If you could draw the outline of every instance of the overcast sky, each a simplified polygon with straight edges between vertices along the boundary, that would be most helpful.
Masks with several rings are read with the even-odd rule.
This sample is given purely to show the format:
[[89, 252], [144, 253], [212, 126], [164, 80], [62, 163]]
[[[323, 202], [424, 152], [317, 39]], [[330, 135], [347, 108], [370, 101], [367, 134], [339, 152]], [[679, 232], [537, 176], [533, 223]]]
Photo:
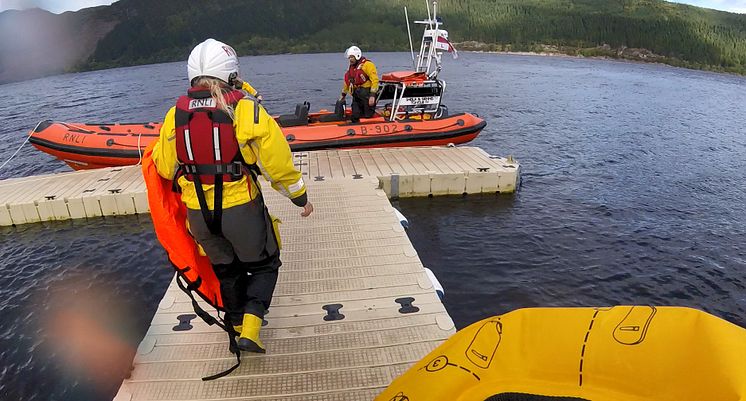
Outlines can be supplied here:
[[701, 7], [709, 8], [732, 12], [741, 13], [746, 13], [746, 0], [677, 0], [674, 2], [690, 4]]
[[[0, 11], [4, 11], [8, 9], [21, 9], [37, 7], [56, 13], [61, 13], [65, 11], [76, 11], [82, 8], [91, 7], [101, 5], [110, 4], [117, 0], [0, 0]], [[703, 7], [733, 12], [746, 13], [746, 0], [676, 0], [676, 2], [690, 4]]]
[[92, 7], [102, 5], [107, 5], [112, 3], [117, 0], [0, 0], [0, 11], [4, 11], [8, 9], [24, 9], [38, 7], [57, 14], [67, 11], [76, 11], [83, 8]]

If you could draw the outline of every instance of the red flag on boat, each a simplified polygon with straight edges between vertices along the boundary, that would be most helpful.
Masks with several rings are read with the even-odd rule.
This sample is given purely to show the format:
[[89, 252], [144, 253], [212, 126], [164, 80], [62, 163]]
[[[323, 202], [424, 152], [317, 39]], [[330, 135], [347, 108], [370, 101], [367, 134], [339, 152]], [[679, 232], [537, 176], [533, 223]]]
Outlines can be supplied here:
[[438, 50], [443, 50], [450, 53], [453, 53], [453, 57], [455, 60], [458, 56], [457, 52], [455, 48], [447, 38], [441, 32], [438, 36], [437, 41], [435, 47]]

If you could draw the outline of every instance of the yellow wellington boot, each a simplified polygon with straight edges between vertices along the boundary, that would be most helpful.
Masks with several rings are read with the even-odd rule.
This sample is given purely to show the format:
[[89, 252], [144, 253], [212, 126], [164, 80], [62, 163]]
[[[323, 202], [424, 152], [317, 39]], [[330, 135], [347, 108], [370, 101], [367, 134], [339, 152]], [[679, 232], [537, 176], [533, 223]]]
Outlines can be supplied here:
[[238, 348], [243, 351], [259, 353], [267, 353], [259, 337], [259, 332], [262, 325], [262, 319], [257, 316], [250, 314], [244, 314], [242, 328], [240, 336], [238, 340]]
[[238, 326], [233, 326], [234, 331], [240, 335], [242, 331], [242, 327], [244, 326], [240, 325]]

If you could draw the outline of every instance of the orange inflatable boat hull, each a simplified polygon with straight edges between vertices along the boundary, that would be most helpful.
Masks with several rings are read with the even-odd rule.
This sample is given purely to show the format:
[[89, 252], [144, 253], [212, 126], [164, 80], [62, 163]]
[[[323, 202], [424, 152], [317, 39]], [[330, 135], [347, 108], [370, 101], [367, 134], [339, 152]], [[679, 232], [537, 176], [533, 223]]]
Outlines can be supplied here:
[[[358, 123], [348, 121], [322, 122], [329, 112], [311, 113], [307, 124], [282, 128], [292, 151], [307, 151], [327, 149], [389, 147], [430, 146], [465, 143], [474, 139], [486, 125], [484, 120], [473, 114], [465, 113], [434, 119], [420, 119], [414, 118], [391, 121], [378, 117], [363, 119]], [[161, 123], [147, 123], [87, 124], [43, 121], [30, 134], [29, 141], [38, 149], [62, 160], [76, 170], [136, 164], [141, 161], [145, 148], [158, 138]]]

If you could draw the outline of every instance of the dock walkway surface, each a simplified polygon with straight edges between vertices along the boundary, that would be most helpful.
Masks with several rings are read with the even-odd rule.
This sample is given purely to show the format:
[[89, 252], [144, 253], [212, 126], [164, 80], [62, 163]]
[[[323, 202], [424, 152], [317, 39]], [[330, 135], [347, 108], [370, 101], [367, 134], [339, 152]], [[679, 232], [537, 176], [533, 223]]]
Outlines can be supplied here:
[[[519, 182], [519, 164], [512, 160], [489, 155], [477, 147], [425, 147], [421, 148], [396, 148], [316, 151], [294, 153], [295, 164], [303, 172], [305, 181], [322, 181], [337, 178], [371, 181], [375, 186], [379, 186], [392, 198], [435, 195], [514, 192]], [[47, 221], [145, 213], [149, 213], [145, 185], [138, 165], [8, 179], [0, 182], [0, 227]]]
[[[122, 384], [114, 401], [165, 400], [236, 400], [331, 401], [372, 400], [393, 380], [455, 332], [455, 328], [388, 198], [448, 194], [514, 192], [519, 182], [519, 164], [513, 160], [491, 157], [479, 148], [417, 148], [303, 152], [294, 154], [298, 168], [303, 172], [315, 210], [309, 218], [300, 217], [300, 209], [272, 190], [264, 190], [269, 209], [284, 222], [281, 226], [283, 264], [274, 297], [260, 336], [268, 350], [266, 355], [242, 353], [242, 365], [228, 376], [209, 382], [200, 379], [230, 368], [237, 360], [228, 350], [227, 335], [216, 327], [207, 325], [194, 314], [190, 300], [172, 281], [135, 356], [131, 374]], [[147, 212], [147, 202], [138, 166], [0, 181], [5, 225], [35, 221]]]

